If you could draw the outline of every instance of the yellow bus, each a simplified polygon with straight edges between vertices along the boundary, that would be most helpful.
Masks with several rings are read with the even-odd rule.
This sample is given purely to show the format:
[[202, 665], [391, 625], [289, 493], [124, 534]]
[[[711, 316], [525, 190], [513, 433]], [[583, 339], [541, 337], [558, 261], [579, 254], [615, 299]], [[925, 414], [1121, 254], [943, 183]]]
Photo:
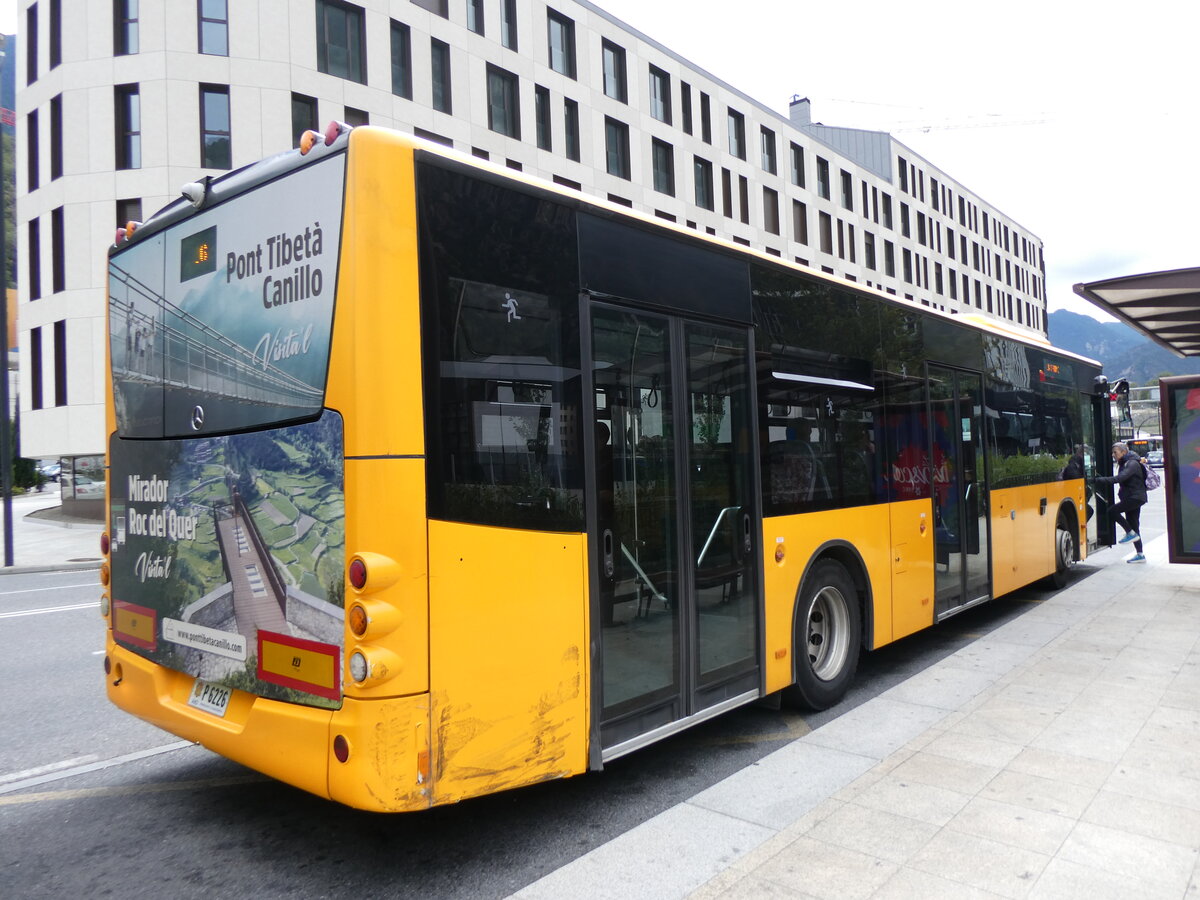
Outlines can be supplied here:
[[587, 771], [736, 706], [787, 691], [816, 709], [836, 705], [852, 682], [860, 655], [1039, 579], [1058, 577], [1110, 536], [1088, 512], [1095, 446], [1107, 448], [1107, 397], [1095, 363], [968, 316], [953, 316], [376, 128], [334, 127], [292, 151], [184, 189], [184, 198], [120, 232], [109, 256], [108, 525], [104, 540], [107, 696], [122, 709], [252, 768], [323, 797], [368, 810], [411, 811]]

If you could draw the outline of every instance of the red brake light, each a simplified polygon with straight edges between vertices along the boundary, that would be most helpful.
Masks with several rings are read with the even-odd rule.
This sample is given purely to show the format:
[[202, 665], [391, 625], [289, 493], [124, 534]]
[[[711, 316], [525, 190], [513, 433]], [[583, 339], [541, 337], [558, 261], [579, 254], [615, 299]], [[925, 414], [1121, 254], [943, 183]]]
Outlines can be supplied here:
[[358, 590], [362, 590], [365, 586], [367, 579], [367, 568], [365, 562], [360, 558], [354, 558], [350, 564], [349, 569], [349, 579], [353, 587]]
[[327, 127], [324, 136], [324, 143], [328, 146], [335, 142], [340, 135], [345, 132], [350, 130], [351, 126], [341, 122], [335, 121], [331, 121]]
[[110, 548], [110, 540], [109, 535], [105, 532], [100, 535], [100, 548], [102, 555], [108, 555]]

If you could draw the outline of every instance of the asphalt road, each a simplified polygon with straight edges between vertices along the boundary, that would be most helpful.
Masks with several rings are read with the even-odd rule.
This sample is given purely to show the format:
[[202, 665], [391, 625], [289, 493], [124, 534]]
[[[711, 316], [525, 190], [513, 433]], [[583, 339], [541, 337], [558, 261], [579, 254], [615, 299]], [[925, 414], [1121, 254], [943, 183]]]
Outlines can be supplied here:
[[[972, 610], [863, 658], [855, 689], [841, 706], [818, 715], [755, 707], [740, 709], [610, 764], [604, 771], [416, 814], [385, 816], [348, 810], [265, 778], [115, 710], [104, 697], [102, 683], [102, 627], [95, 604], [100, 589], [94, 572], [0, 576], [0, 677], [5, 685], [0, 700], [0, 894], [23, 898], [72, 896], [167, 897], [341, 897], [345, 896], [502, 897], [690, 796], [919, 671], [1050, 596], [1036, 587]], [[1143, 534], [1150, 539], [1163, 529], [1162, 495], [1159, 491], [1143, 515]], [[1073, 577], [1088, 578], [1092, 570], [1084, 563]]]

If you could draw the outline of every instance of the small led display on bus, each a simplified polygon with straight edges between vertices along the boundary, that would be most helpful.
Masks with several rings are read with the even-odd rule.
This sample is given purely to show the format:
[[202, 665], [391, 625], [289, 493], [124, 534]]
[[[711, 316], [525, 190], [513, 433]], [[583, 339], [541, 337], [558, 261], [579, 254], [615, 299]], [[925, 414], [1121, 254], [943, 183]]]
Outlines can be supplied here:
[[216, 271], [217, 251], [216, 237], [217, 227], [213, 225], [199, 232], [181, 239], [180, 250], [180, 282], [184, 281]]
[[1039, 371], [1039, 380], [1044, 383], [1057, 384], [1073, 386], [1075, 382], [1075, 375], [1072, 365], [1044, 357], [1043, 363]]

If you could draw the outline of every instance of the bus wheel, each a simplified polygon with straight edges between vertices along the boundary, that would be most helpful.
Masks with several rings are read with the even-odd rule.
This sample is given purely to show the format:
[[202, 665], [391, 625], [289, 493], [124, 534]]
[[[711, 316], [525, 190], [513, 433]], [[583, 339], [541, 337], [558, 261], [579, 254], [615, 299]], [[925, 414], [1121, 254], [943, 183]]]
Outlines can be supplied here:
[[861, 617], [857, 593], [850, 577], [842, 565], [832, 560], [824, 560], [816, 566], [806, 581], [806, 590], [797, 611], [795, 646], [796, 682], [788, 692], [788, 698], [812, 709], [826, 709], [840, 701], [852, 683], [857, 666], [861, 637]]
[[1069, 523], [1064, 517], [1060, 517], [1056, 525], [1055, 534], [1055, 572], [1050, 576], [1049, 581], [1055, 589], [1060, 589], [1066, 586], [1070, 569], [1076, 564], [1076, 545], [1077, 537], [1070, 527]]

